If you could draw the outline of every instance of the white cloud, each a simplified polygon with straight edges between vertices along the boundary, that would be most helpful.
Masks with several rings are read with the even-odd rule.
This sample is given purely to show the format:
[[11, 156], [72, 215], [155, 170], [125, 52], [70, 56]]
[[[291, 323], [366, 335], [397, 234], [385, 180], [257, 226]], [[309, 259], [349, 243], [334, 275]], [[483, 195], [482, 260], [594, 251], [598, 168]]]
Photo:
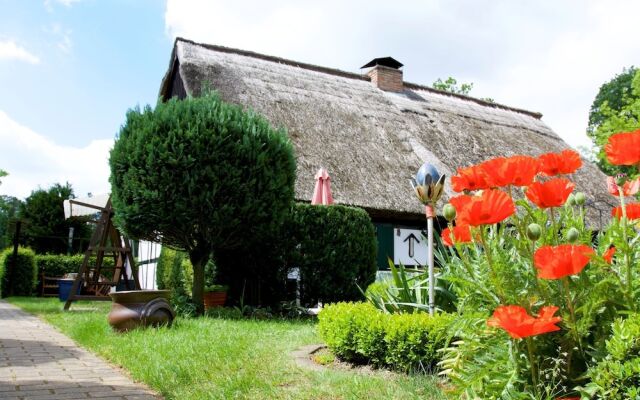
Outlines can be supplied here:
[[44, 30], [47, 33], [53, 36], [56, 40], [56, 47], [66, 54], [70, 53], [72, 48], [73, 44], [71, 37], [73, 30], [62, 27], [59, 23], [52, 23], [49, 27], [45, 27]]
[[302, 2], [293, 0], [253, 1], [168, 0], [165, 12], [165, 28], [170, 37], [182, 36], [193, 40], [249, 50], [353, 71], [373, 57], [390, 55], [405, 63], [405, 79], [428, 85], [438, 78], [453, 76], [462, 82], [474, 82], [473, 96], [494, 98], [497, 102], [544, 113], [543, 120], [572, 146], [589, 144], [585, 131], [590, 106], [600, 86], [627, 66], [640, 64], [640, 48], [636, 20], [640, 12], [640, 2], [632, 0], [609, 1], [603, 0], [544, 0], [533, 2], [416, 1], [392, 2], [326, 0], [322, 2]]
[[24, 48], [15, 43], [15, 41], [11, 40], [0, 41], [0, 60], [12, 60], [23, 61], [32, 64], [38, 64], [41, 60], [37, 57]]
[[74, 3], [78, 3], [82, 0], [44, 0], [44, 6], [48, 12], [53, 12], [53, 7], [54, 3], [57, 4], [70, 8]]
[[89, 145], [82, 148], [58, 145], [50, 140], [13, 120], [4, 112], [0, 109], [0, 169], [5, 170], [10, 174], [3, 179], [0, 188], [0, 193], [23, 198], [29, 195], [31, 191], [38, 187], [47, 188], [53, 184], [69, 182], [74, 188], [76, 195], [83, 196], [90, 192], [95, 194], [110, 192], [110, 186], [108, 180], [109, 175], [108, 158], [109, 149], [113, 146], [113, 140], [94, 140]]

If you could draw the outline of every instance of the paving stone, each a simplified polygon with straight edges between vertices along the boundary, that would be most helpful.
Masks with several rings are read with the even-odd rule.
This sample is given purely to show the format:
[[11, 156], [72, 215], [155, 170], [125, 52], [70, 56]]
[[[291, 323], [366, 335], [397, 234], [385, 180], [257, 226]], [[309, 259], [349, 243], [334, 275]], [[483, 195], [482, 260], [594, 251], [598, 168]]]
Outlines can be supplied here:
[[69, 338], [37, 318], [4, 301], [0, 301], [0, 378], [0, 400], [67, 400], [97, 398], [104, 400], [157, 400], [161, 398], [145, 386], [134, 382], [118, 369], [78, 346]]

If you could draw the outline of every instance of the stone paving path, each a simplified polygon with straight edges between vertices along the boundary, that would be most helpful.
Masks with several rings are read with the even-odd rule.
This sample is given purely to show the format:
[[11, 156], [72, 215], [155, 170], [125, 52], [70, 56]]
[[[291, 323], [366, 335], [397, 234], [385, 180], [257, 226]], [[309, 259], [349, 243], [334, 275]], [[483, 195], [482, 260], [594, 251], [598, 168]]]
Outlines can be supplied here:
[[135, 383], [116, 368], [76, 345], [72, 340], [41, 320], [4, 301], [0, 301], [0, 400], [25, 400], [82, 399], [99, 398], [105, 400], [162, 399], [142, 385]]

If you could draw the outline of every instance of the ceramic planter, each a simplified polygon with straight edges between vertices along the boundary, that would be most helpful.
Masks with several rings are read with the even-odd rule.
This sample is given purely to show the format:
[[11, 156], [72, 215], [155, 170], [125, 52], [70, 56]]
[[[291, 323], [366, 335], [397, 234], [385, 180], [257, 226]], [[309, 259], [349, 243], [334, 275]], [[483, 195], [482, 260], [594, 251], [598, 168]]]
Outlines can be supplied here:
[[150, 326], [154, 327], [162, 325], [171, 325], [175, 317], [175, 313], [169, 302], [170, 290], [137, 290], [135, 291], [128, 291], [114, 292], [110, 294], [113, 300], [111, 310], [108, 316], [109, 323], [116, 331], [127, 331], [139, 327], [146, 327]]
[[223, 307], [226, 301], [227, 293], [226, 291], [216, 291], [212, 292], [205, 292], [204, 297], [204, 302], [205, 310], [215, 307]]

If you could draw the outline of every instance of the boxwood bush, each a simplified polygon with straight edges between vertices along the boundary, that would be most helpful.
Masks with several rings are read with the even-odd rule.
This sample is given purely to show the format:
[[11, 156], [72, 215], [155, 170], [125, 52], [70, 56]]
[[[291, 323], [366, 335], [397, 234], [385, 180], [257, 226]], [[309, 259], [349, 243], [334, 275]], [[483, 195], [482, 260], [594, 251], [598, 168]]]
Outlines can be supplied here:
[[319, 323], [318, 328], [321, 336], [329, 348], [341, 359], [349, 362], [370, 364], [376, 367], [386, 367], [402, 371], [431, 370], [439, 360], [438, 351], [447, 343], [447, 329], [455, 317], [451, 314], [440, 313], [430, 317], [427, 313], [403, 314], [384, 314], [369, 303], [346, 303], [342, 302], [325, 307], [319, 315]]
[[[34, 252], [28, 248], [18, 248], [17, 258], [13, 272], [13, 281], [11, 294], [15, 296], [31, 296], [36, 286], [37, 272]], [[0, 293], [4, 298], [10, 294], [9, 286], [10, 272], [10, 267], [14, 261], [13, 249], [10, 248], [0, 253]]]
[[290, 258], [290, 265], [300, 268], [301, 282], [301, 302], [310, 306], [319, 300], [325, 303], [358, 300], [363, 298], [359, 287], [364, 289], [375, 280], [376, 270], [377, 244], [374, 227], [368, 215], [363, 209], [336, 205], [328, 206], [321, 206], [305, 204], [295, 204], [289, 225], [290, 232], [289, 239], [297, 244]]

